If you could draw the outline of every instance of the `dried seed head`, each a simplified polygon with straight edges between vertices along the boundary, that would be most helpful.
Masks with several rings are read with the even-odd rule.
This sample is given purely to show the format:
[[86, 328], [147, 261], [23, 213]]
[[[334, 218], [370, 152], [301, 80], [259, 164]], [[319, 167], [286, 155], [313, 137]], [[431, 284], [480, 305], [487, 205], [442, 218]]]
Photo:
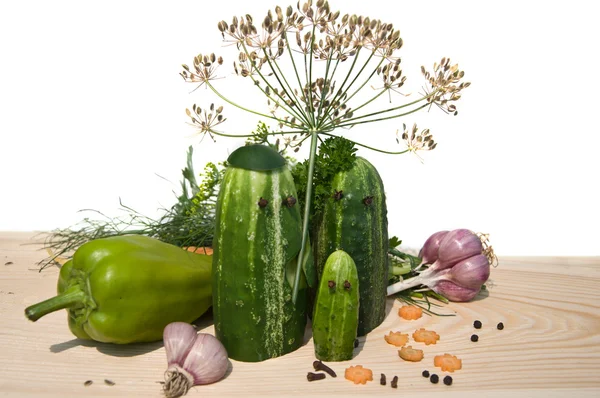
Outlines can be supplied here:
[[424, 150], [433, 150], [436, 146], [429, 129], [419, 130], [415, 123], [409, 132], [405, 124], [402, 125], [404, 130], [401, 137], [406, 143], [408, 150], [416, 154], [417, 151]]

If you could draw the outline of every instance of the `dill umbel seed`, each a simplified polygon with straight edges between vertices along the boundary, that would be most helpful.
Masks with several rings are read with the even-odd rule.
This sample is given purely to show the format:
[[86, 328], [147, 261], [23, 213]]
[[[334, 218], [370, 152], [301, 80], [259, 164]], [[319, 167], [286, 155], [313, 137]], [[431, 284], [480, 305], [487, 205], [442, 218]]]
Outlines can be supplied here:
[[443, 382], [446, 386], [447, 384], [448, 386], [452, 384], [453, 380], [451, 376], [448, 375], [444, 377]]
[[504, 326], [502, 322], [501, 322], [497, 324], [497, 329], [499, 330], [503, 330], [504, 328]]
[[108, 379], [106, 379], [104, 380], [105, 384], [106, 384], [110, 386], [114, 386], [116, 383]]
[[84, 386], [86, 386], [86, 387], [91, 385], [93, 382], [92, 380], [88, 380], [84, 382]]
[[481, 329], [482, 325], [481, 321], [477, 320], [475, 320], [473, 326], [477, 329]]
[[471, 337], [471, 341], [473, 342], [477, 342], [478, 340], [478, 335], [474, 334]]
[[437, 384], [439, 381], [439, 376], [436, 374], [432, 374], [430, 377], [430, 382], [434, 384]]
[[429, 378], [430, 374], [428, 370], [425, 370], [422, 372], [422, 376], [426, 378]]

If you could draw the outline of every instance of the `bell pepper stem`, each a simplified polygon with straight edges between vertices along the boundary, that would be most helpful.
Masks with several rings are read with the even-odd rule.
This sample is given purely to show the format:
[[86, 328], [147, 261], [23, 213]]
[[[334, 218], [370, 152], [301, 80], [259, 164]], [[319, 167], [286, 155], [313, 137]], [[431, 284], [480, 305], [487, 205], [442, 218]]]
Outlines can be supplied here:
[[25, 316], [30, 320], [35, 322], [40, 318], [48, 314], [61, 309], [70, 308], [76, 306], [80, 306], [84, 304], [86, 296], [86, 293], [78, 286], [73, 286], [62, 293], [54, 297], [30, 306], [25, 309]]

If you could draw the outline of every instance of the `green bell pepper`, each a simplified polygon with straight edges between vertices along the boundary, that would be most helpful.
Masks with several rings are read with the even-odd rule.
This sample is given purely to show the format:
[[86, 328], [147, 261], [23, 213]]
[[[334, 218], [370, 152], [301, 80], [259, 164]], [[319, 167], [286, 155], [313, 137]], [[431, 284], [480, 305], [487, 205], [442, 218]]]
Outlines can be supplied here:
[[178, 321], [191, 323], [208, 310], [212, 303], [211, 290], [211, 274], [212, 260], [211, 256], [189, 252], [177, 247], [146, 236], [131, 235], [97, 239], [86, 243], [76, 250], [72, 259], [62, 266], [58, 281], [58, 295], [25, 309], [25, 314], [28, 319], [35, 321], [47, 314], [62, 309], [67, 309], [69, 329], [78, 338], [121, 344], [156, 341], [161, 340], [164, 328], [169, 323]]

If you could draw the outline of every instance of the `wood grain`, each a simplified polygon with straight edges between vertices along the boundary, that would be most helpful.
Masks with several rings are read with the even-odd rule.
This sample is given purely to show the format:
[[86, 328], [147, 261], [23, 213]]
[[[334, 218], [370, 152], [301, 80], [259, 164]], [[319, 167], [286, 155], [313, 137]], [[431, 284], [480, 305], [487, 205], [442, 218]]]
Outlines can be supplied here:
[[[416, 321], [405, 321], [396, 316], [400, 303], [388, 300], [388, 316], [382, 325], [360, 341], [356, 356], [350, 361], [330, 364], [339, 377], [308, 383], [305, 374], [312, 370], [313, 348], [308, 327], [305, 345], [292, 354], [260, 363], [233, 362], [225, 379], [216, 384], [193, 388], [187, 396], [219, 397], [286, 396], [396, 396], [493, 397], [599, 397], [600, 390], [600, 258], [541, 258], [501, 258], [499, 267], [492, 270], [490, 289], [472, 302], [447, 304], [441, 311], [455, 316], [445, 317], [425, 317]], [[0, 233], [0, 395], [14, 397], [160, 397], [166, 361], [162, 342], [124, 346], [85, 342], [75, 339], [67, 329], [65, 311], [51, 314], [34, 323], [24, 318], [23, 311], [26, 306], [55, 294], [58, 267], [50, 267], [40, 273], [36, 262], [46, 257], [40, 246], [32, 245], [31, 233]], [[419, 327], [432, 328], [442, 336], [438, 344], [429, 346], [413, 343], [425, 351], [425, 359], [419, 363], [407, 363], [400, 359], [395, 348], [385, 343], [383, 336], [390, 331], [412, 332]], [[420, 375], [423, 369], [445, 375], [433, 366], [433, 356], [449, 352], [463, 359], [463, 369], [452, 374], [454, 382], [453, 386], [434, 385]], [[343, 378], [344, 368], [358, 363], [373, 370], [375, 380], [365, 385], [355, 386]], [[211, 318], [207, 316], [198, 321], [204, 332], [213, 333]], [[395, 374], [399, 377], [398, 390], [392, 389], [389, 382]], [[387, 374], [388, 384], [382, 387], [378, 380], [381, 373]], [[478, 318], [483, 324], [482, 330], [475, 330], [472, 324]], [[477, 344], [469, 340], [472, 333], [480, 335]], [[505, 330], [496, 329], [497, 322], [504, 322]], [[105, 384], [104, 379], [115, 381], [114, 387]], [[84, 386], [85, 380], [93, 380], [92, 386]]]

